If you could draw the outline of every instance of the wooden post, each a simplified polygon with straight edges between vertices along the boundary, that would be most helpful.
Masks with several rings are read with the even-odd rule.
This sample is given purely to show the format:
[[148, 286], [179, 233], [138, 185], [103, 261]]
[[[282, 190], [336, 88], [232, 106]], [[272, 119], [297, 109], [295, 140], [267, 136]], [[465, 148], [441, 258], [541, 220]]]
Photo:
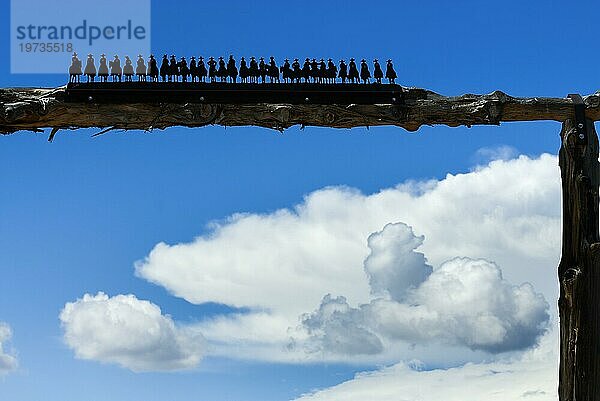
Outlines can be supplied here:
[[600, 265], [599, 218], [599, 199], [600, 169], [598, 161], [598, 139], [592, 120], [583, 119], [586, 129], [581, 125], [578, 130], [576, 119], [570, 119], [563, 123], [561, 133], [562, 146], [558, 155], [562, 181], [563, 219], [562, 256], [558, 269], [560, 288], [559, 308], [561, 341], [560, 350], [559, 401], [600, 401]]

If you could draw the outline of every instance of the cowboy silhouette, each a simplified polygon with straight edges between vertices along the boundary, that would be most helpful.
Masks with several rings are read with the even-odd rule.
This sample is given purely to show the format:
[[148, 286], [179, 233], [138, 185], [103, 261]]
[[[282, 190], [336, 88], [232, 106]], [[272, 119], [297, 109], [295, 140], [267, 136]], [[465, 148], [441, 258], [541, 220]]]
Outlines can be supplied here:
[[130, 56], [125, 56], [125, 64], [123, 68], [124, 81], [128, 82], [132, 82], [132, 76], [134, 75], [134, 71], [133, 67], [132, 62], [129, 57]]
[[339, 70], [338, 77], [341, 79], [342, 83], [345, 83], [348, 76], [347, 66], [344, 60], [342, 58], [339, 63]]
[[151, 54], [149, 58], [148, 65], [148, 70], [147, 75], [151, 76], [150, 77], [153, 82], [158, 82], [159, 71], [158, 69], [156, 60], [152, 54]]
[[70, 78], [70, 82], [74, 83], [76, 82], [80, 82], [80, 76], [83, 74], [82, 69], [82, 63], [80, 59], [78, 57], [76, 52], [74, 52], [72, 58], [72, 63], [69, 69]]
[[169, 73], [169, 61], [167, 55], [163, 55], [163, 56], [160, 68], [160, 75], [162, 79], [163, 82], [165, 82]]
[[98, 70], [98, 75], [102, 83], [103, 82], [107, 82], [109, 74], [109, 71], [105, 54], [101, 54], [100, 62]]
[[390, 84], [395, 84], [395, 80], [397, 77], [397, 75], [394, 69], [391, 58], [387, 60], [387, 61], [385, 78], [386, 77], [388, 79]]
[[198, 65], [197, 63], [198, 70], [197, 70], [199, 78], [200, 78], [201, 82], [205, 82], [205, 80], [207, 73], [208, 72], [204, 62], [204, 60], [202, 56], [199, 56], [198, 59]]
[[249, 69], [248, 69], [246, 61], [244, 57], [242, 57], [241, 56], [239, 73], [240, 77], [242, 83], [246, 83], [249, 76]]
[[361, 68], [360, 77], [364, 84], [371, 82], [370, 81], [370, 79], [371, 75], [367, 64], [365, 59], [361, 59]]
[[86, 62], [86, 64], [84, 72], [87, 78], [87, 82], [94, 81], [95, 79], [96, 73], [96, 69], [93, 56], [92, 54], [88, 54]]
[[147, 69], [143, 57], [140, 53], [136, 62], [136, 74], [138, 81], [146, 81], [146, 77]]
[[235, 83], [237, 79], [238, 73], [238, 69], [237, 69], [235, 60], [233, 56], [234, 55], [230, 55], [228, 60], [227, 67], [227, 75], [232, 83]]
[[113, 81], [117, 81], [121, 82], [122, 71], [121, 62], [118, 56], [119, 55], [114, 55], [114, 59], [111, 61], [109, 61], [110, 72], [111, 78], [112, 76]]
[[383, 72], [377, 59], [374, 59], [374, 68], [373, 77], [375, 78], [376, 82], [380, 84], [382, 83], [383, 73]]
[[355, 63], [355, 59], [351, 58], [348, 65], [349, 69], [348, 79], [349, 77], [349, 79], [352, 83], [359, 82], [359, 75], [357, 67]]

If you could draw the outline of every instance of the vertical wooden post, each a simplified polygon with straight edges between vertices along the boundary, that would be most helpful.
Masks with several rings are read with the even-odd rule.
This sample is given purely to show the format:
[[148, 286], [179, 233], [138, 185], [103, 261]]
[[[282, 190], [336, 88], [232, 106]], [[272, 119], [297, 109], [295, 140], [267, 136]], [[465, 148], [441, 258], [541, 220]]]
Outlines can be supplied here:
[[560, 348], [559, 397], [561, 401], [600, 401], [600, 262], [599, 221], [599, 199], [600, 169], [598, 161], [598, 139], [593, 122], [581, 117], [563, 122], [561, 133], [562, 146], [558, 155], [562, 181], [563, 217], [562, 255], [558, 270], [560, 289], [559, 307], [561, 343]]

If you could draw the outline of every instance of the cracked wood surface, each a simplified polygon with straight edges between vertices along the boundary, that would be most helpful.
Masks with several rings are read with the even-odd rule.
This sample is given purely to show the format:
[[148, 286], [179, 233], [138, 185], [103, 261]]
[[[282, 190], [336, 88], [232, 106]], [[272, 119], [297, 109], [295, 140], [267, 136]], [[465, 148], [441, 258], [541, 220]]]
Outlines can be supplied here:
[[[423, 125], [445, 125], [449, 126], [496, 125], [501, 122], [517, 121], [552, 120], [562, 122], [573, 117], [573, 104], [569, 98], [524, 98], [512, 97], [499, 91], [484, 95], [467, 94], [455, 97], [446, 97], [425, 89], [405, 88], [403, 104], [343, 105], [296, 104], [216, 104], [194, 103], [118, 103], [65, 102], [65, 87], [52, 88], [10, 88], [0, 89], [0, 133], [8, 134], [23, 130], [38, 132], [46, 128], [52, 128], [53, 133], [60, 129], [95, 128], [105, 129], [142, 130], [162, 129], [172, 126], [199, 127], [209, 125], [236, 126], [257, 126], [280, 130], [296, 125], [341, 128], [388, 125], [400, 127], [410, 131], [416, 131]], [[585, 96], [586, 117], [593, 121], [600, 120], [600, 93]]]

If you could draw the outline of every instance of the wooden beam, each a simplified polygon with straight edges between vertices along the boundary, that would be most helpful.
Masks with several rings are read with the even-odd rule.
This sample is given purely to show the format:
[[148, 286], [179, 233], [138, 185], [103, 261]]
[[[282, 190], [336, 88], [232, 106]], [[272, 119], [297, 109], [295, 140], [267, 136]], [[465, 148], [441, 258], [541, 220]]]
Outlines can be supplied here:
[[[423, 125], [445, 125], [449, 126], [496, 125], [504, 121], [524, 121], [545, 120], [564, 121], [573, 117], [573, 106], [571, 100], [566, 98], [516, 98], [499, 91], [484, 95], [474, 95], [468, 94], [456, 97], [446, 97], [424, 89], [406, 87], [402, 104], [300, 104], [278, 103], [228, 104], [192, 102], [182, 103], [162, 102], [159, 94], [153, 103], [103, 103], [91, 101], [68, 102], [66, 96], [65, 87], [54, 88], [10, 88], [0, 89], [0, 133], [7, 134], [22, 130], [39, 131], [45, 128], [70, 129], [95, 127], [103, 129], [145, 130], [162, 129], [172, 126], [198, 127], [215, 124], [225, 126], [257, 126], [282, 130], [294, 125], [345, 128], [386, 125], [401, 127], [409, 131], [416, 131]], [[600, 93], [585, 97], [587, 119], [594, 121], [600, 120]]]
[[576, 128], [573, 120], [569, 119], [563, 123], [561, 134], [562, 145], [559, 154], [559, 162], [562, 180], [563, 222], [562, 255], [558, 270], [560, 289], [559, 307], [561, 346], [560, 353], [559, 396], [560, 401], [600, 401], [600, 241], [598, 229], [599, 215], [599, 195], [600, 175], [598, 139], [592, 119], [586, 119], [587, 132], [585, 136]]

